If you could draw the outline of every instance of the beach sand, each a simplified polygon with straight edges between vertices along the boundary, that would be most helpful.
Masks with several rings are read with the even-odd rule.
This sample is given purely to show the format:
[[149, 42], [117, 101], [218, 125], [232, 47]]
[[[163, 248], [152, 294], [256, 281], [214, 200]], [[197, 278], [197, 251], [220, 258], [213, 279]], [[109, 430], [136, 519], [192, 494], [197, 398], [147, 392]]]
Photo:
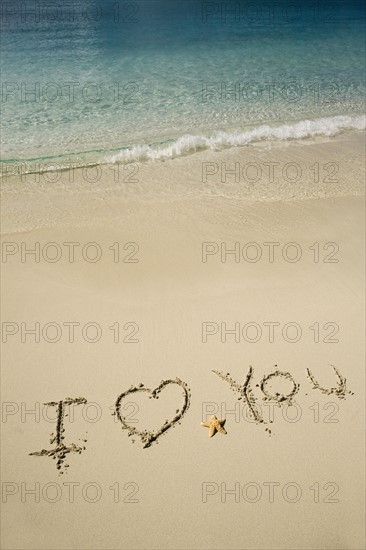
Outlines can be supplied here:
[[[135, 177], [121, 168], [120, 175], [139, 180], [114, 182], [117, 167], [104, 167], [99, 182], [86, 182], [81, 170], [63, 171], [57, 183], [21, 181], [19, 176], [8, 177], [3, 186], [2, 329], [3, 471], [2, 546], [8, 549], [121, 549], [364, 549], [364, 465], [365, 402], [364, 347], [364, 138], [356, 133], [333, 139], [301, 143], [198, 152], [188, 157], [139, 165]], [[162, 381], [178, 378], [186, 384], [189, 401], [182, 418], [146, 449], [137, 434], [128, 436], [115, 413], [117, 398], [131, 387], [157, 388]], [[123, 413], [137, 430], [153, 431], [179, 414], [186, 401], [181, 386], [169, 384], [157, 395], [136, 390], [125, 397]], [[58, 428], [44, 416], [56, 417], [56, 405], [43, 409], [43, 403], [83, 397], [89, 403], [76, 405], [64, 421], [65, 445], [80, 445], [81, 453], [67, 453], [59, 470], [50, 456], [28, 456], [33, 452], [52, 449], [48, 436]], [[252, 422], [246, 415], [245, 398], [212, 371], [224, 372], [242, 386], [252, 366], [251, 395], [265, 422]], [[209, 438], [207, 429], [199, 424], [214, 415], [226, 419], [225, 433]], [[289, 372], [297, 385], [292, 405], [280, 398], [292, 392], [292, 382], [282, 376], [262, 380], [274, 371]], [[334, 366], [347, 381], [344, 389], [323, 392], [313, 386], [307, 368], [323, 388], [338, 388]], [[222, 183], [222, 162], [229, 168], [239, 162], [239, 182], [231, 175]], [[256, 170], [255, 162], [264, 170], [258, 182], [245, 180], [242, 170]], [[25, 331], [39, 323], [39, 342]], [[282, 170], [291, 162], [301, 167], [301, 177], [295, 182], [294, 165]], [[272, 181], [264, 167], [278, 162]], [[277, 399], [265, 402], [261, 384]], [[39, 261], [24, 251], [39, 246]], [[71, 343], [71, 322], [77, 323]], [[74, 481], [74, 503], [69, 495]], [[39, 496], [25, 493], [33, 487]], [[73, 245], [74, 261], [68, 256]]]

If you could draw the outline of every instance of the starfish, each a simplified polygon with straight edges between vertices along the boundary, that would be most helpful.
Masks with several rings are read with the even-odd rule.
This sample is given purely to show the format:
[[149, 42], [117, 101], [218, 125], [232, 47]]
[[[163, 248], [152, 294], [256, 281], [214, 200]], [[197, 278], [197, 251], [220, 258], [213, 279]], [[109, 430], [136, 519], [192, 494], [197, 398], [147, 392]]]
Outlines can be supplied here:
[[216, 431], [220, 432], [224, 434], [228, 434], [227, 433], [223, 426], [226, 420], [224, 419], [218, 419], [217, 419], [216, 415], [212, 416], [210, 420], [206, 422], [201, 422], [201, 426], [208, 427], [209, 429], [209, 437], [211, 437], [215, 435]]

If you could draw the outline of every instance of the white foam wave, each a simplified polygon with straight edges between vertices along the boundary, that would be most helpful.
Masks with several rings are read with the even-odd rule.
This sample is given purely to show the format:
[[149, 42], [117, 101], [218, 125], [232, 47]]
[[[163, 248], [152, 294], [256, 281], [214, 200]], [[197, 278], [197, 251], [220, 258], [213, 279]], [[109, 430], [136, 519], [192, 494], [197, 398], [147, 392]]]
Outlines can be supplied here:
[[158, 146], [140, 145], [125, 149], [115, 154], [106, 156], [104, 161], [108, 163], [171, 159], [205, 149], [218, 150], [238, 146], [243, 146], [262, 141], [304, 139], [319, 136], [333, 136], [345, 130], [350, 129], [364, 130], [366, 126], [366, 115], [354, 116], [339, 115], [332, 117], [321, 118], [314, 120], [305, 120], [295, 123], [272, 127], [268, 125], [262, 125], [243, 132], [239, 131], [230, 133], [222, 131], [218, 131], [208, 137], [204, 136], [185, 135], [171, 143]]

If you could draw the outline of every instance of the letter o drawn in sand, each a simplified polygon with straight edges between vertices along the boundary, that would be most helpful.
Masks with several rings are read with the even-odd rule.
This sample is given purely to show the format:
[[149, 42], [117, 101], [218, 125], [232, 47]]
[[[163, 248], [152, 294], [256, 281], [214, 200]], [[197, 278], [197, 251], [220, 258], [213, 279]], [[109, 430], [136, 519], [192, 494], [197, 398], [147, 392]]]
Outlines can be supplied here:
[[[289, 372], [284, 372], [278, 370], [266, 376], [264, 376], [260, 384], [260, 388], [266, 397], [263, 399], [269, 400], [276, 401], [280, 403], [286, 402], [291, 403], [292, 398], [294, 397], [299, 390], [299, 384], [296, 383], [292, 376]], [[291, 392], [287, 395], [282, 395], [277, 392], [272, 396], [267, 390], [267, 385], [272, 379], [277, 377], [288, 380], [293, 384], [293, 388]]]
[[[126, 391], [119, 395], [115, 404], [115, 412], [122, 425], [122, 429], [128, 430], [130, 436], [136, 436], [140, 437], [144, 448], [150, 447], [152, 443], [181, 420], [188, 409], [190, 405], [190, 391], [186, 383], [178, 378], [174, 379], [163, 380], [159, 386], [153, 390], [146, 388], [141, 384], [137, 387], [132, 386]], [[176, 414], [170, 421], [166, 421], [157, 431], [153, 432], [147, 430], [141, 431], [130, 425], [128, 423], [126, 419], [121, 412], [121, 403], [123, 399], [129, 395], [139, 392], [147, 392], [152, 398], [156, 399], [164, 388], [170, 384], [175, 384], [181, 387], [183, 391], [183, 404], [181, 408], [177, 410]]]

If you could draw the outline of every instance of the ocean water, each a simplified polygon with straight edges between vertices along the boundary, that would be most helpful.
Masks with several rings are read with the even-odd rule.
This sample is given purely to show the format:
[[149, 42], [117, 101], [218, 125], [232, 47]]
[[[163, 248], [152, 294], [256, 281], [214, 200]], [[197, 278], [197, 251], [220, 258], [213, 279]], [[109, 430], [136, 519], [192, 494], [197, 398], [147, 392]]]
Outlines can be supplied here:
[[365, 3], [359, 0], [323, 1], [261, 1], [141, 0], [127, 2], [78, 0], [64, 2], [43, 1], [2, 2], [1, 25], [1, 158], [3, 165], [22, 162], [35, 166], [39, 161], [50, 166], [172, 158], [199, 150], [241, 146], [264, 140], [285, 140], [335, 134], [352, 128], [362, 130], [365, 126], [364, 106], [365, 92]]

